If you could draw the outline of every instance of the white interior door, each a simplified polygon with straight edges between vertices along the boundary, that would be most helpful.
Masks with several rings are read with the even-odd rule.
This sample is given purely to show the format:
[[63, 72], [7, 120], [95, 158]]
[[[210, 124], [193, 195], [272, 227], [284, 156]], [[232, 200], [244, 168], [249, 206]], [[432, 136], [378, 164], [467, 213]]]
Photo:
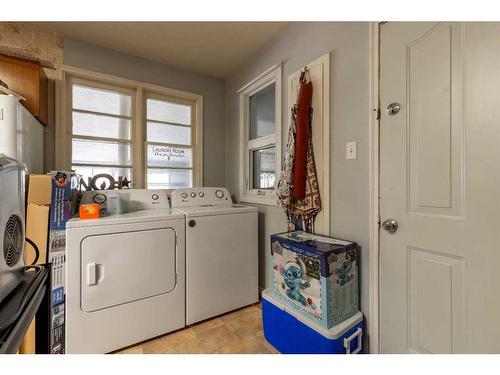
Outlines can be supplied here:
[[[498, 291], [500, 284], [500, 81], [500, 23], [389, 23], [381, 25], [380, 64], [380, 98], [382, 114], [380, 127], [380, 220], [395, 219], [400, 226], [393, 234], [381, 228], [380, 240], [381, 264], [380, 317], [381, 351], [385, 353], [421, 353], [500, 352], [500, 297]], [[400, 112], [390, 115], [385, 109], [392, 103], [400, 103]]]

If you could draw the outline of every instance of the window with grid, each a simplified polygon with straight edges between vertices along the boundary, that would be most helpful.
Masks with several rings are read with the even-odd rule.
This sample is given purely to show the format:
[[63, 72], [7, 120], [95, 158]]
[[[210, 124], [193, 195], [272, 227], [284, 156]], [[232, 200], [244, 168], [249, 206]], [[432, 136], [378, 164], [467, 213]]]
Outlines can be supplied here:
[[195, 103], [190, 101], [156, 96], [149, 96], [146, 100], [146, 166], [147, 170], [146, 179], [146, 186], [150, 189], [173, 189], [193, 186], [193, 132], [192, 128], [193, 122]]
[[121, 92], [103, 88], [90, 82], [79, 83], [73, 83], [71, 88], [72, 96], [72, 168], [85, 179], [103, 173], [110, 174], [116, 179], [123, 176], [132, 181], [132, 165], [133, 161], [132, 152], [132, 120], [133, 116], [132, 95]]
[[240, 161], [239, 199], [244, 202], [271, 205], [276, 205], [274, 190], [281, 167], [281, 66], [276, 66], [262, 74], [238, 91], [240, 103]]
[[273, 83], [260, 91], [250, 96], [249, 101], [249, 138], [248, 143], [250, 175], [250, 189], [258, 189], [273, 190], [276, 181], [275, 158], [275, 145], [276, 141], [275, 130], [275, 84]]

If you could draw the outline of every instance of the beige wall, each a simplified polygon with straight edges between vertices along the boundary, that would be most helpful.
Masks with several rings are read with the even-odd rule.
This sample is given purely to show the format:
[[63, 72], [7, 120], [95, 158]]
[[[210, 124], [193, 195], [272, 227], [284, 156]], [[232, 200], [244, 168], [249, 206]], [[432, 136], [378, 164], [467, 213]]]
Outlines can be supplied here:
[[223, 80], [186, 71], [149, 60], [89, 44], [74, 39], [64, 38], [64, 64], [76, 67], [144, 82], [203, 95], [204, 107], [203, 119], [204, 123], [204, 186], [223, 186], [225, 181], [225, 155], [224, 148], [225, 142], [224, 111], [225, 89]]
[[[287, 97], [287, 77], [307, 63], [327, 52], [331, 52], [331, 90], [330, 94], [331, 158], [331, 235], [356, 241], [361, 245], [361, 299], [363, 313], [368, 314], [369, 212], [369, 118], [370, 114], [369, 101], [369, 23], [362, 23], [319, 22], [317, 23], [294, 23], [289, 26], [267, 47], [226, 80], [226, 183], [231, 192], [235, 193], [238, 186], [238, 143], [239, 137], [238, 114], [238, 96], [236, 91], [252, 79], [276, 63], [283, 62], [283, 99], [282, 118], [287, 119], [288, 110]], [[262, 287], [270, 287], [272, 269], [269, 234], [286, 230], [286, 221], [280, 208], [260, 206], [259, 211], [260, 283]], [[345, 160], [345, 144], [349, 141], [357, 141], [357, 160]], [[285, 147], [288, 124], [283, 122], [283, 144]]]
[[[63, 62], [63, 40], [62, 35], [56, 32], [48, 31], [28, 23], [12, 22], [0, 22], [0, 46], [15, 48], [41, 60], [49, 62], [58, 70]], [[49, 92], [48, 101], [49, 110], [48, 123], [45, 128], [44, 141], [44, 167], [47, 172], [55, 167], [55, 83], [56, 71], [52, 69], [44, 69], [49, 80], [48, 88]]]

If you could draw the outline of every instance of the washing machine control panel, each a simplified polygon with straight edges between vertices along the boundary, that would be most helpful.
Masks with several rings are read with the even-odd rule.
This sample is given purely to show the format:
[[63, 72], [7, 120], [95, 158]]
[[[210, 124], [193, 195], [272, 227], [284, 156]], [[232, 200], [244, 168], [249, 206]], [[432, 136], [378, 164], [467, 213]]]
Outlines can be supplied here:
[[175, 208], [193, 206], [206, 206], [217, 205], [228, 206], [232, 205], [232, 200], [229, 192], [226, 188], [218, 187], [204, 187], [200, 188], [187, 188], [177, 189], [172, 192], [171, 199], [172, 207]]
[[163, 208], [170, 208], [167, 194], [165, 190], [131, 189], [124, 189], [120, 190], [107, 190], [87, 191], [83, 192], [81, 203], [96, 203], [100, 204], [101, 215], [112, 215], [145, 210]]

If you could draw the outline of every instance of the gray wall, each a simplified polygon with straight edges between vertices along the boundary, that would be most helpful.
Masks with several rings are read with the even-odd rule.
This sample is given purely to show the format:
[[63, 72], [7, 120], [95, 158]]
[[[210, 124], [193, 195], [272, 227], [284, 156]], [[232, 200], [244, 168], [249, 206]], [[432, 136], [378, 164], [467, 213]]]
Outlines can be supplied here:
[[[287, 119], [288, 110], [287, 99], [287, 77], [312, 60], [328, 52], [331, 52], [331, 91], [330, 95], [331, 125], [331, 235], [356, 241], [362, 246], [361, 283], [362, 312], [368, 313], [369, 176], [369, 23], [353, 23], [327, 22], [329, 23], [293, 23], [282, 32], [273, 42], [226, 80], [226, 185], [232, 192], [236, 192], [238, 185], [238, 145], [239, 135], [237, 90], [258, 75], [276, 63], [283, 62], [283, 109], [282, 118]], [[286, 230], [286, 222], [280, 208], [260, 206], [259, 210], [260, 282], [262, 287], [270, 287], [272, 268], [269, 238], [269, 234]], [[345, 160], [345, 144], [349, 141], [357, 141], [357, 160]], [[285, 145], [288, 125], [285, 120], [283, 124], [283, 145]]]
[[225, 157], [224, 150], [225, 140], [224, 97], [225, 93], [224, 80], [193, 73], [138, 57], [88, 44], [74, 39], [66, 38], [64, 42], [64, 64], [89, 70], [185, 91], [203, 95], [204, 107], [204, 186], [223, 186], [225, 181]]
[[[361, 283], [361, 299], [363, 314], [368, 315], [369, 171], [369, 24], [365, 22], [354, 23], [329, 22], [325, 23], [292, 23], [272, 42], [230, 76], [225, 81], [192, 73], [137, 57], [98, 47], [70, 39], [65, 39], [64, 64], [200, 94], [204, 96], [204, 180], [206, 186], [225, 185], [234, 195], [238, 186], [238, 151], [239, 135], [237, 90], [272, 65], [283, 61], [283, 120], [288, 118], [287, 89], [287, 76], [326, 52], [331, 52], [331, 91], [330, 95], [331, 141], [331, 235], [356, 241], [362, 246]], [[286, 222], [280, 208], [261, 206], [259, 212], [260, 284], [264, 287], [270, 286], [272, 270], [269, 239], [270, 234], [286, 230]], [[357, 160], [345, 160], [345, 142], [357, 140]], [[283, 144], [286, 145], [286, 132], [288, 125], [285, 120], [283, 124]]]

